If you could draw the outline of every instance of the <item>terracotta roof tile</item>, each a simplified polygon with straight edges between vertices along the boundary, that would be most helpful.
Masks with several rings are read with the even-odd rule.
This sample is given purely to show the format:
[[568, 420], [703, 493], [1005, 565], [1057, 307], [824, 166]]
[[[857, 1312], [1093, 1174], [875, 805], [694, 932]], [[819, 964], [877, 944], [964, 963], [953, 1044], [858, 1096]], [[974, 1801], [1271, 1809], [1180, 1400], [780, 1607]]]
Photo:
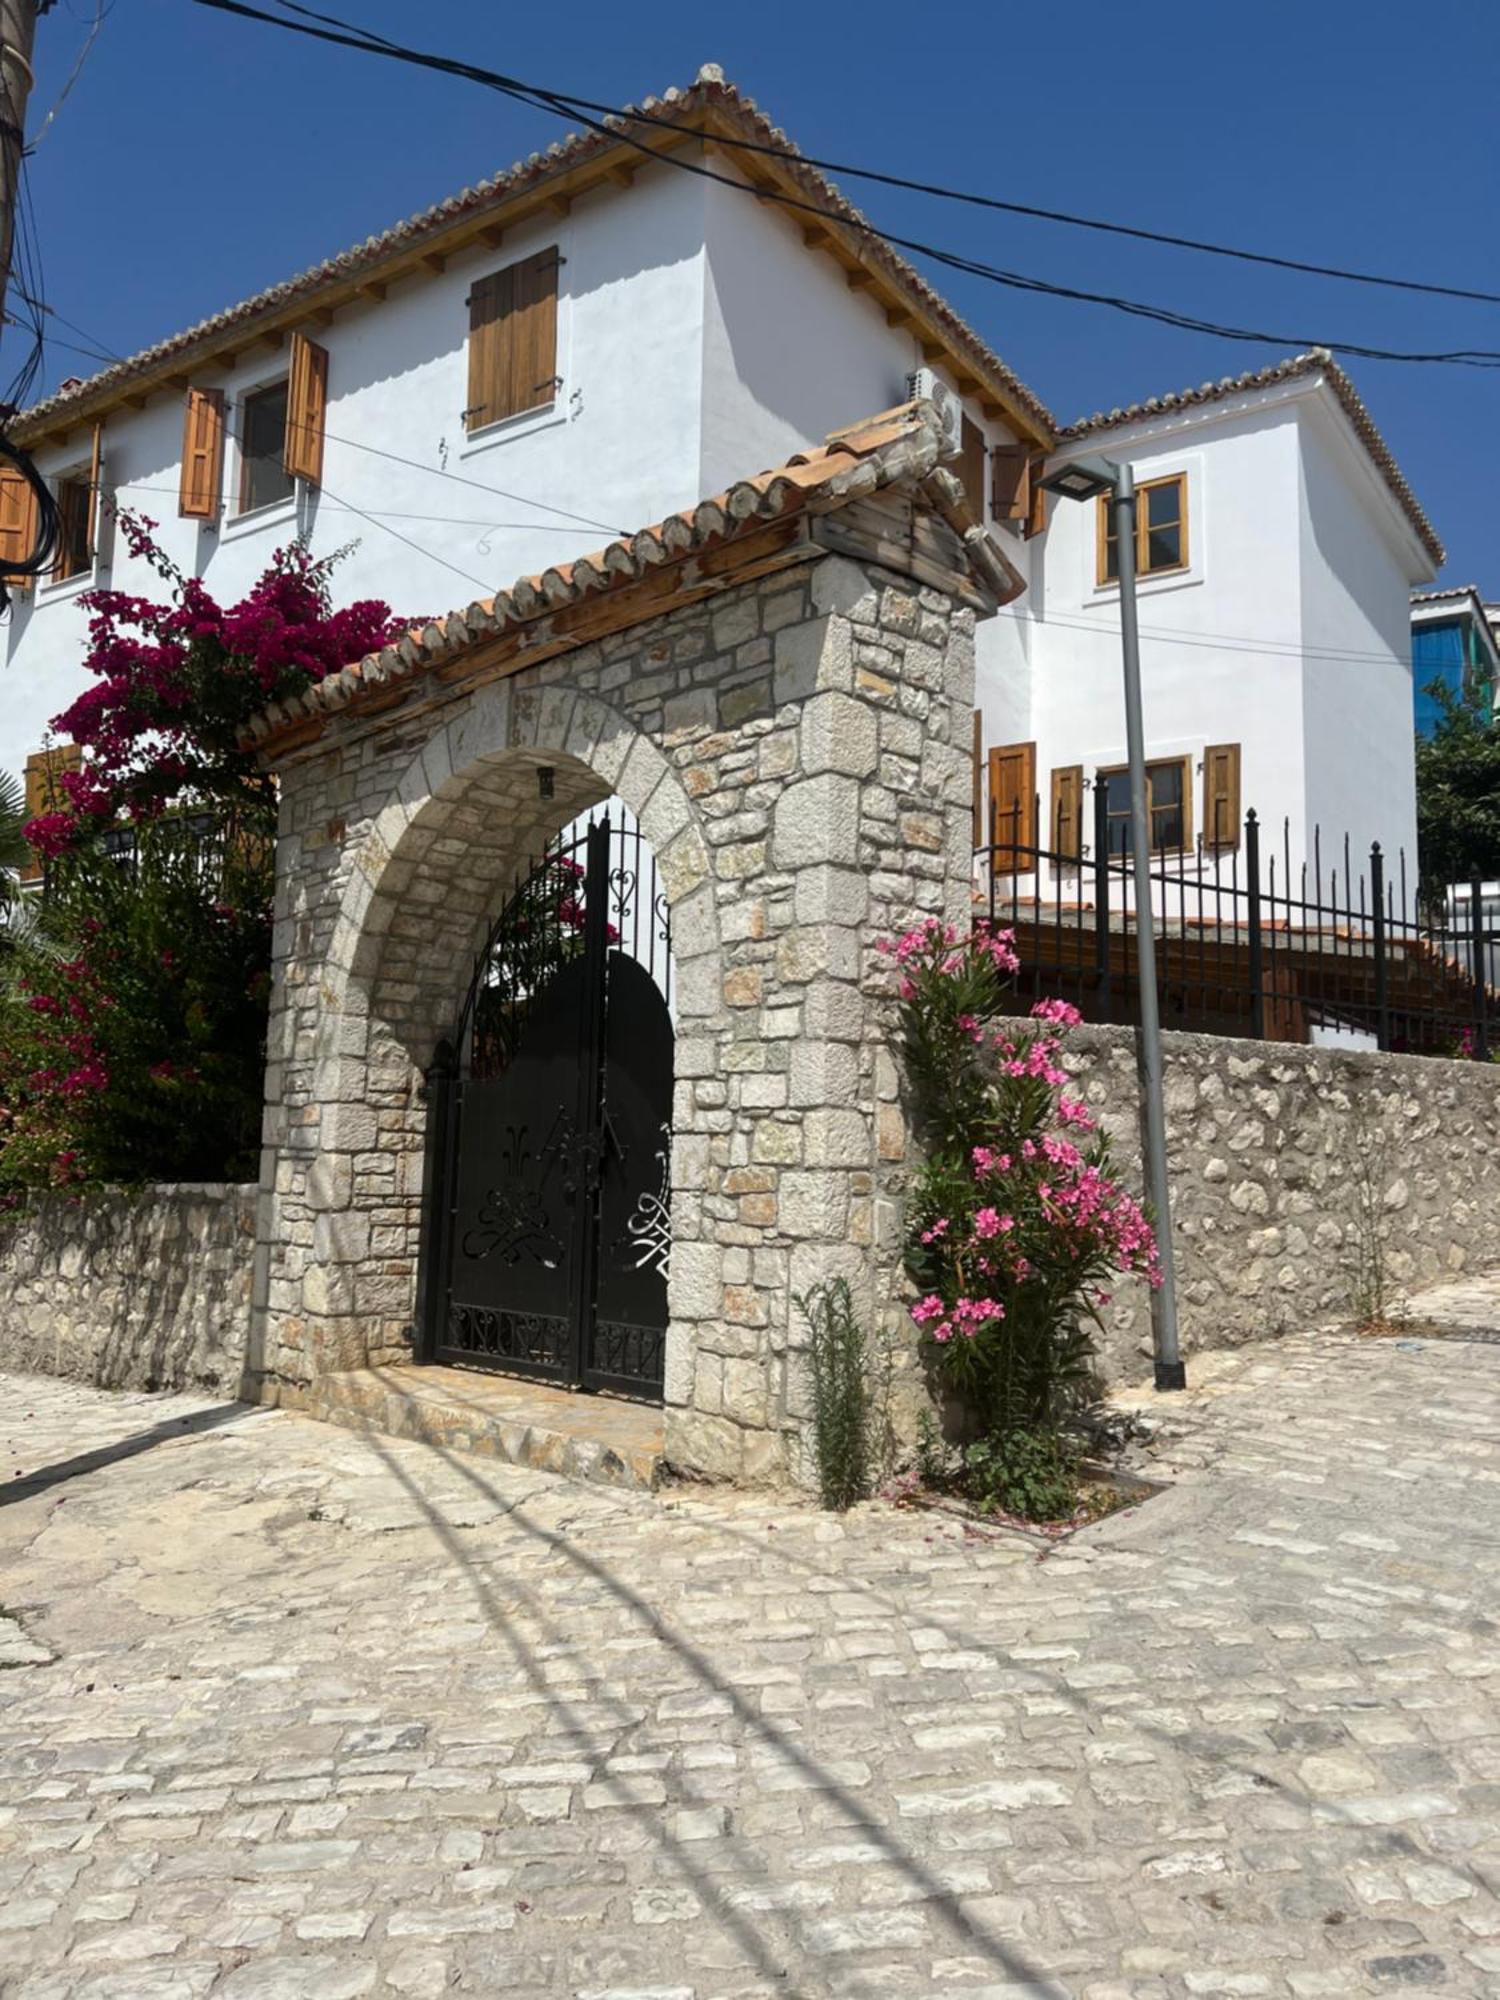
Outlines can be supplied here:
[[1446, 558], [1444, 548], [1353, 384], [1328, 349], [1316, 348], [1263, 368], [1097, 414], [1064, 427], [1058, 434], [1058, 448], [1124, 425], [1210, 404], [1287, 381], [1321, 374], [1330, 386], [1366, 450], [1434, 563], [1440, 566]]
[[[1009, 601], [1024, 588], [1024, 580], [969, 511], [959, 480], [940, 463], [943, 453], [940, 424], [932, 405], [917, 401], [878, 415], [777, 467], [749, 478], [577, 561], [559, 564], [404, 636], [398, 643], [350, 665], [290, 700], [269, 706], [240, 733], [243, 745], [273, 752], [282, 733], [343, 710], [366, 688], [413, 678], [487, 640], [519, 630], [594, 594], [627, 590], [664, 562], [727, 544], [781, 517], [826, 513], [899, 482], [918, 490], [957, 535], [978, 584], [999, 603]], [[654, 600], [645, 616], [658, 616], [670, 605]]]
[[477, 215], [621, 145], [621, 135], [631, 126], [643, 145], [651, 145], [653, 124], [640, 124], [640, 113], [722, 138], [740, 137], [755, 145], [773, 147], [792, 157], [773, 162], [832, 222], [844, 221], [859, 230], [859, 256], [930, 313], [957, 354], [997, 388], [1043, 443], [1051, 441], [1057, 421], [1038, 398], [898, 252], [876, 234], [863, 234], [868, 221], [821, 172], [801, 160], [793, 143], [713, 65], [706, 65], [690, 89], [670, 89], [603, 121], [609, 131], [576, 133], [377, 235], [188, 328], [35, 405], [21, 414], [14, 428], [20, 442], [77, 403], [120, 392], [130, 383], [199, 346], [245, 332], [263, 317], [296, 305], [314, 309], [322, 293], [356, 280], [397, 253], [418, 251], [425, 241], [464, 217]]

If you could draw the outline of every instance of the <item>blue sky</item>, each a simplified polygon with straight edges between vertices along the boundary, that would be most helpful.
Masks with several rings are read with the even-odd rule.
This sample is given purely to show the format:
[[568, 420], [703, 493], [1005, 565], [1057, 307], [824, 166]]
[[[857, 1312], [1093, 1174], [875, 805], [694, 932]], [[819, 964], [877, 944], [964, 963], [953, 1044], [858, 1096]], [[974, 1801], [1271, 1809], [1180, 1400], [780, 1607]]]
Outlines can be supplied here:
[[[1196, 2], [1165, 12], [1102, 3], [934, 9], [876, 1], [718, 8], [676, 0], [500, 9], [466, 0], [322, 0], [381, 32], [610, 103], [640, 100], [716, 60], [808, 152], [1034, 203], [1308, 259], [1500, 292], [1495, 203], [1500, 157], [1500, 8], [1486, 0], [1327, 0], [1317, 8]], [[548, 143], [567, 127], [474, 86], [306, 42], [178, 0], [115, 0], [95, 47], [30, 166], [48, 302], [109, 349], [127, 354], [300, 269]], [[1500, 307], [1416, 297], [1293, 276], [847, 183], [847, 192], [882, 226], [1055, 282], [1117, 293], [1295, 337], [1283, 347], [1215, 340], [934, 270], [933, 280], [1062, 420], [1265, 363], [1309, 338], [1403, 348], [1500, 347]], [[1449, 551], [1445, 578], [1500, 595], [1494, 456], [1500, 433], [1500, 372], [1351, 361], [1349, 370]], [[32, 133], [61, 89], [93, 18], [95, 0], [62, 0], [40, 23]], [[97, 365], [58, 346], [48, 354], [48, 382]]]

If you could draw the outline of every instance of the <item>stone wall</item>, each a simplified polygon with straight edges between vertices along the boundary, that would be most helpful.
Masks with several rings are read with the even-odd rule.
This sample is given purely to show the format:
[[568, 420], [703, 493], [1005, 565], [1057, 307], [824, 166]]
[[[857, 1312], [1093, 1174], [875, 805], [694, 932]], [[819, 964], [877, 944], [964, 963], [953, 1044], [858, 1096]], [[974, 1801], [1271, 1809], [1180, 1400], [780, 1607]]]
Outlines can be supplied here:
[[677, 1027], [665, 1440], [673, 1463], [709, 1476], [769, 1482], [804, 1473], [808, 1418], [797, 1294], [830, 1275], [848, 1277], [863, 1307], [898, 1321], [904, 1127], [889, 1049], [891, 975], [875, 943], [926, 912], [960, 916], [969, 897], [971, 729], [975, 614], [949, 594], [839, 556], [823, 556], [479, 685], [416, 684], [406, 706], [334, 719], [314, 745], [282, 760], [277, 916], [260, 1228], [265, 1396], [295, 1400], [318, 1374], [408, 1358], [418, 1307], [426, 1114], [422, 1073], [455, 1021], [485, 929], [548, 838], [588, 804], [618, 794], [651, 844], [671, 911]]
[[56, 1194], [37, 1196], [25, 1210], [0, 1219], [0, 1369], [61, 1375], [109, 1388], [212, 1390], [235, 1397], [242, 1389], [249, 1331], [256, 1189], [242, 1186], [183, 1185], [73, 1197]]
[[[1346, 1052], [1168, 1032], [1163, 1067], [1183, 1348], [1222, 1347], [1352, 1312], [1372, 1285], [1374, 1256], [1382, 1255], [1390, 1294], [1500, 1259], [1500, 1067], [1436, 1059]], [[1134, 1034], [1124, 1028], [1079, 1028], [1068, 1036], [1067, 1067], [1111, 1134], [1129, 1186], [1143, 1185]], [[1139, 1378], [1150, 1354], [1150, 1315], [1143, 1285], [1122, 1286], [1111, 1309], [1107, 1356], [1112, 1373]]]

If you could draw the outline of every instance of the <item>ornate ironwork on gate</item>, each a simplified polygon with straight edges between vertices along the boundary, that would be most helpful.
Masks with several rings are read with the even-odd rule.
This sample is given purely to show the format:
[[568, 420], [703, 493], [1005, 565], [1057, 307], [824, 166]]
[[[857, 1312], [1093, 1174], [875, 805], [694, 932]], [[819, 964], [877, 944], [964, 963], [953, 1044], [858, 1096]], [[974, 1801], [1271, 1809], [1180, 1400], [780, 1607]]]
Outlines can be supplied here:
[[424, 1248], [423, 1347], [427, 1359], [542, 1377], [567, 1385], [658, 1398], [663, 1384], [670, 1235], [670, 1125], [673, 1077], [669, 926], [650, 851], [637, 828], [611, 825], [607, 815], [548, 851], [507, 903], [489, 935], [453, 1038], [441, 1046], [429, 1074], [429, 1174]]

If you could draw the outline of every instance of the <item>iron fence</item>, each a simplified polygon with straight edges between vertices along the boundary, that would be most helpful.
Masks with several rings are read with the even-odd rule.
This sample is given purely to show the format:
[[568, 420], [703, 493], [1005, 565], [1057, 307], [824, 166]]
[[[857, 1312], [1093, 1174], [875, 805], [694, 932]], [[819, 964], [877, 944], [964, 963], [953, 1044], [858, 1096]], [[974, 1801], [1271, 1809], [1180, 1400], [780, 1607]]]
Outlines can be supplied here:
[[[1251, 809], [1233, 841], [1153, 853], [1150, 866], [1160, 1008], [1164, 1027], [1274, 1041], [1332, 1043], [1418, 1053], [1487, 1055], [1500, 1046], [1499, 931], [1491, 929], [1482, 883], [1428, 908], [1400, 853], [1391, 865], [1377, 841], [1357, 865], [1346, 838], [1328, 860], [1316, 829], [1307, 858], [1294, 861], [1288, 825], [1276, 844]], [[1019, 1008], [1045, 996], [1070, 999], [1089, 1021], [1132, 1023], [1139, 1017], [1139, 954], [1129, 833], [1108, 819], [1104, 788], [1094, 789], [1092, 841], [1083, 838], [1086, 811], [1056, 815], [1047, 844], [1039, 843], [1040, 805], [991, 814], [989, 842], [976, 849], [976, 899], [991, 919], [1015, 931], [1021, 966], [1015, 997]]]

